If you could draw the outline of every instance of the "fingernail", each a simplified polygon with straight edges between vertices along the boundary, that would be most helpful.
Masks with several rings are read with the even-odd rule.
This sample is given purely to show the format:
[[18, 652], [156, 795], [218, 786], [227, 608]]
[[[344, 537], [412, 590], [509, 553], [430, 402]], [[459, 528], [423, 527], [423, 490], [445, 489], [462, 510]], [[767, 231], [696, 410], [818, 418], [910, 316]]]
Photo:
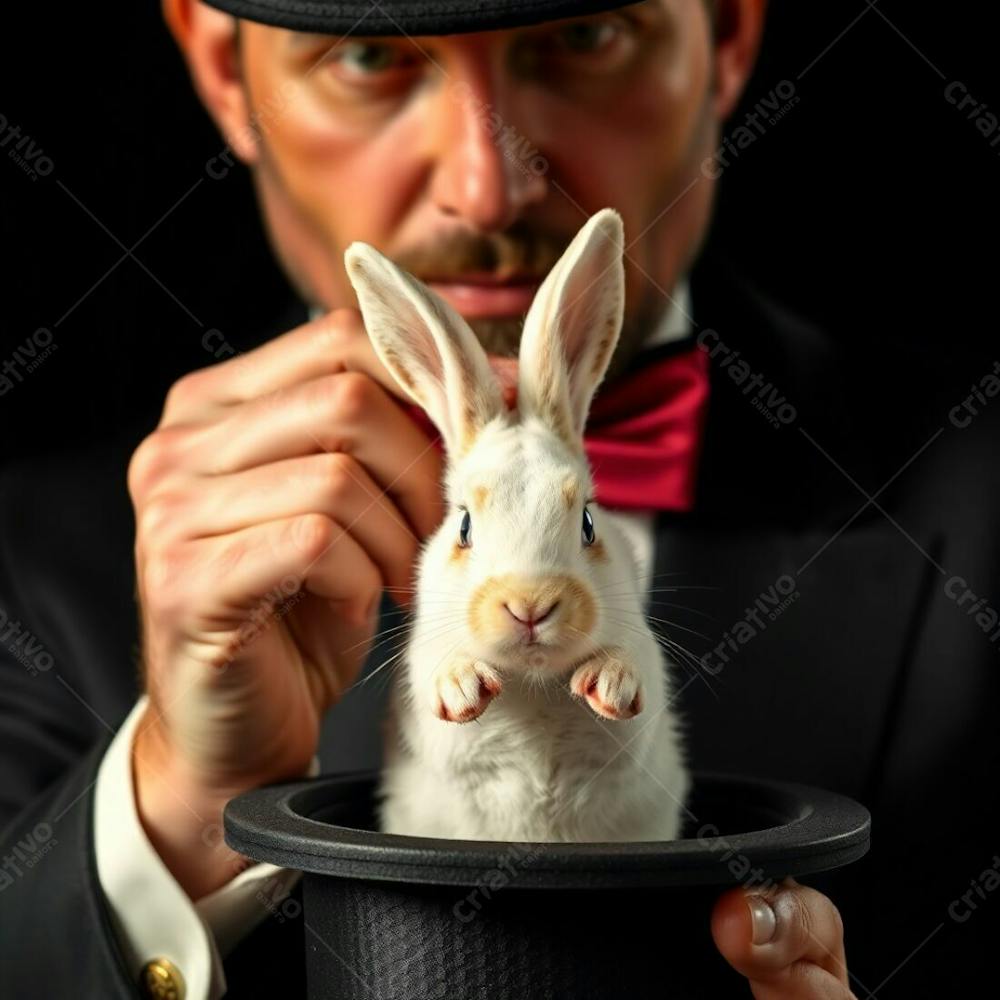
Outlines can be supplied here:
[[775, 911], [764, 897], [757, 895], [748, 895], [746, 900], [751, 916], [753, 929], [752, 942], [755, 946], [765, 944], [772, 940], [775, 934], [777, 923]]

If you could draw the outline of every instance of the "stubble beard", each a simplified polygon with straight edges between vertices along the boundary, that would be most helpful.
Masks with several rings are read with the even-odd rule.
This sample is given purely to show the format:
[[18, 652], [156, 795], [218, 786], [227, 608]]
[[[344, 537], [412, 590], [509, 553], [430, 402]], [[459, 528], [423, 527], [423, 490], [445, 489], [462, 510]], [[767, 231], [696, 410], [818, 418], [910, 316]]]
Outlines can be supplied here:
[[[645, 339], [662, 319], [667, 305], [660, 296], [645, 294], [633, 315], [625, 317], [619, 341], [608, 368], [605, 378], [610, 381], [624, 372], [637, 356]], [[522, 317], [471, 319], [467, 321], [485, 351], [491, 355], [514, 359], [518, 357], [524, 322]]]

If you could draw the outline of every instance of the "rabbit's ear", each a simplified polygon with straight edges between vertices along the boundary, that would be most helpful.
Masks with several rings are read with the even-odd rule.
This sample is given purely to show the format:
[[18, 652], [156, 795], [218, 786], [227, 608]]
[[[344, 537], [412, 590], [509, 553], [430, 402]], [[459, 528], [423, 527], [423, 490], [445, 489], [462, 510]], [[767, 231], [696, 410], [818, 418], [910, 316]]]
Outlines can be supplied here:
[[355, 242], [345, 251], [345, 268], [356, 292], [369, 337], [380, 359], [404, 390], [425, 410], [442, 434], [449, 453], [457, 457], [469, 449], [483, 425], [504, 410], [501, 392], [485, 353], [466, 321], [434, 292], [367, 244]]
[[625, 286], [623, 260], [624, 231], [621, 217], [612, 209], [603, 209], [587, 221], [541, 286], [527, 315], [520, 348], [518, 400], [521, 413], [534, 413], [546, 421], [572, 446], [579, 446], [593, 395], [604, 376], [619, 337], [624, 311]]

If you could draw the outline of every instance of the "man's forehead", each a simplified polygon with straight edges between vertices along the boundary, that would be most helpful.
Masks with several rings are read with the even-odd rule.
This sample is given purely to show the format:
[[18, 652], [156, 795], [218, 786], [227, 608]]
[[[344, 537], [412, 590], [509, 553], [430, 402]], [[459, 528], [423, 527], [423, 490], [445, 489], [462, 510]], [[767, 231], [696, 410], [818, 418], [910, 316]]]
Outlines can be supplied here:
[[478, 32], [531, 25], [553, 20], [584, 16], [627, 6], [622, 0], [534, 0], [530, 4], [519, 0], [471, 0], [465, 3], [456, 3], [452, 0], [203, 0], [210, 5], [240, 18], [291, 30], [304, 35], [421, 36]]

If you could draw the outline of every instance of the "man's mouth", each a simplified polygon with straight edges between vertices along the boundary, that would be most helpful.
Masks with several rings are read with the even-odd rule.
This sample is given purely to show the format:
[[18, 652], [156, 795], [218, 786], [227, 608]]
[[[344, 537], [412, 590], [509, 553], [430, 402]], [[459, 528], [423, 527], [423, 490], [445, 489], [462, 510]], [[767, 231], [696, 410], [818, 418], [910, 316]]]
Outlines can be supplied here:
[[528, 311], [541, 282], [538, 277], [528, 274], [499, 277], [493, 273], [462, 274], [455, 277], [424, 277], [424, 282], [467, 319], [523, 317]]

